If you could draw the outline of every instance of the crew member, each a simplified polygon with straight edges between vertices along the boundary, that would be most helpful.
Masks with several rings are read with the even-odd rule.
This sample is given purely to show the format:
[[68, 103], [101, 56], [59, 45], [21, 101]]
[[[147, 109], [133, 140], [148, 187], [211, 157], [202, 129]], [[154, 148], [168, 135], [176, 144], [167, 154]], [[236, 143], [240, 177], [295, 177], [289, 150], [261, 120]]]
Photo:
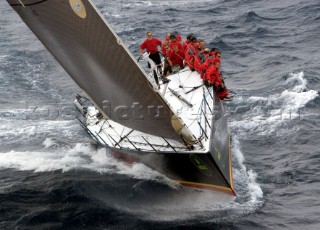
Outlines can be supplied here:
[[190, 33], [186, 38], [186, 40], [183, 44], [183, 49], [185, 53], [187, 52], [189, 48], [189, 44], [190, 44], [193, 37], [192, 33], [191, 35]]
[[172, 73], [171, 65], [170, 65], [169, 61], [169, 57], [172, 51], [171, 52], [170, 48], [168, 44], [164, 44], [163, 47], [163, 52], [162, 50], [164, 57], [164, 67], [163, 72], [162, 79], [166, 79], [166, 75], [167, 76]]
[[203, 40], [198, 40], [199, 47], [198, 48], [198, 52], [195, 56], [194, 54], [194, 69], [201, 74], [201, 68], [200, 66], [203, 62], [204, 64], [205, 58], [207, 58], [209, 56], [207, 51], [205, 47], [205, 41]]
[[184, 61], [185, 55], [183, 51], [184, 50], [179, 49], [178, 46], [173, 46], [173, 51], [170, 53], [169, 58], [168, 60], [171, 67], [172, 67], [172, 71], [176, 72], [184, 68]]
[[166, 57], [166, 51], [165, 46], [168, 45], [169, 45], [170, 41], [170, 35], [172, 34], [168, 33], [167, 33], [164, 40], [162, 42], [162, 46], [161, 51], [164, 57], [165, 55]]
[[[147, 35], [147, 39], [141, 44], [140, 49], [140, 54], [142, 55], [145, 49], [149, 54], [149, 58], [154, 61], [158, 68], [159, 73], [162, 74], [161, 63], [161, 58], [157, 47], [162, 45], [162, 43], [159, 39], [155, 38], [152, 37], [152, 33], [148, 31], [146, 34]], [[156, 83], [159, 85], [157, 75], [154, 70], [154, 75]], [[148, 63], [148, 68], [151, 68], [150, 63]]]
[[177, 41], [180, 43], [182, 42], [182, 38], [180, 34], [176, 31], [174, 31], [174, 32], [170, 34], [175, 35]]
[[171, 34], [170, 38], [170, 42], [171, 41], [169, 45], [172, 51], [173, 49], [174, 46], [178, 46], [179, 51], [180, 50], [183, 50], [182, 44], [178, 41], [175, 35]]
[[194, 63], [195, 55], [197, 55], [199, 46], [199, 44], [197, 40], [197, 38], [193, 37], [190, 44], [188, 46], [189, 48], [187, 52], [186, 53], [186, 61], [191, 71], [192, 71], [196, 70], [194, 68]]
[[220, 99], [222, 100], [228, 97], [228, 91], [221, 79], [220, 76], [220, 67], [221, 63], [219, 58], [215, 58], [213, 61], [214, 65], [210, 66], [207, 70], [206, 73], [206, 77], [210, 86], [213, 86], [216, 90]]

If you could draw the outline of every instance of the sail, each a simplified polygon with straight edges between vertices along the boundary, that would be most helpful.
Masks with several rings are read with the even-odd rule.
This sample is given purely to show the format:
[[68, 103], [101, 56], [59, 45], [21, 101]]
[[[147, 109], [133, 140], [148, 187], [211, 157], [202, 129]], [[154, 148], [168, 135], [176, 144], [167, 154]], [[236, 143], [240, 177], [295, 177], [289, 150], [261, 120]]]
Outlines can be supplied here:
[[86, 0], [6, 0], [8, 2], [37, 37], [66, 71], [94, 103], [99, 110], [107, 117], [127, 127], [150, 134], [181, 141], [180, 137], [172, 126], [175, 116], [171, 109], [160, 95], [154, 91], [152, 84], [148, 81], [147, 76], [116, 34], [112, 30], [90, 1]]

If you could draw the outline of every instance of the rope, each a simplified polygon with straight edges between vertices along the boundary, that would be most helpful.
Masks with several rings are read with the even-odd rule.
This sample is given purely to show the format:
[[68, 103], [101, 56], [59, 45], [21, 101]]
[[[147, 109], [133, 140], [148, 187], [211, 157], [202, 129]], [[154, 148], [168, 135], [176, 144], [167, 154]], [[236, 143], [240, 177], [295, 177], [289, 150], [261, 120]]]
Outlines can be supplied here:
[[20, 4], [25, 8], [25, 6], [23, 2], [21, 1], [23, 0], [19, 0]]

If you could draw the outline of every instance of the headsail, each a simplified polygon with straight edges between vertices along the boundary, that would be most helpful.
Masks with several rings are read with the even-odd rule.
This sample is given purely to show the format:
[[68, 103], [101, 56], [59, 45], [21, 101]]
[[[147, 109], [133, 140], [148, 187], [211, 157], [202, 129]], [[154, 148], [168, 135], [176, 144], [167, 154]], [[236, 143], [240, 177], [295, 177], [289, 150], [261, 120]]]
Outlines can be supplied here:
[[171, 109], [160, 95], [154, 91], [144, 72], [116, 34], [112, 30], [100, 15], [93, 5], [90, 0], [63, 0], [59, 1], [49, 0], [7, 0], [27, 25], [73, 79], [92, 100], [102, 113], [111, 119], [127, 127], [147, 133], [177, 140], [182, 140], [172, 126], [172, 120], [175, 116]]

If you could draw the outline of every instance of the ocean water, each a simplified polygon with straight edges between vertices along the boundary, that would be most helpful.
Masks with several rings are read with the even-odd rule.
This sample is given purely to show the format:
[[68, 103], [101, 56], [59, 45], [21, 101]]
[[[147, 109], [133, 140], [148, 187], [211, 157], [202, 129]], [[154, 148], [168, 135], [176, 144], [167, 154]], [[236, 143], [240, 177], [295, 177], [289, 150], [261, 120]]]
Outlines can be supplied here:
[[237, 197], [230, 201], [213, 202], [217, 199], [211, 192], [182, 187], [172, 182], [164, 176], [141, 164], [129, 166], [108, 156], [108, 151], [97, 146], [81, 127], [74, 117], [73, 98], [81, 91], [45, 49], [5, 1], [0, 2], [0, 183], [0, 229], [192, 229], [320, 229], [320, 100], [319, 96], [320, 80], [320, 2], [316, 0], [268, 0], [231, 0], [165, 1], [119, 0], [113, 1], [93, 0], [96, 5], [134, 55], [138, 57], [138, 46], [144, 39], [146, 30], [151, 30], [155, 36], [162, 39], [167, 32], [178, 31], [184, 36], [192, 33], [205, 40], [208, 47], [219, 47], [222, 51], [222, 69], [227, 79], [225, 84], [237, 94], [233, 101], [224, 103], [232, 136], [233, 168]]

